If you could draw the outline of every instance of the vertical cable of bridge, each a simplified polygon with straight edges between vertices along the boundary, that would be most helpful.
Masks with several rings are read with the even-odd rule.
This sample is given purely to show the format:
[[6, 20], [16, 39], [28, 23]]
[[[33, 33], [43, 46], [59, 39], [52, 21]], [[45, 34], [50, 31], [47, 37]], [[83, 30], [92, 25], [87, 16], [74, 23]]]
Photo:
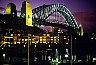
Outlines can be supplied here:
[[59, 18], [58, 18], [61, 23], [60, 17], [60, 14], [59, 13]]

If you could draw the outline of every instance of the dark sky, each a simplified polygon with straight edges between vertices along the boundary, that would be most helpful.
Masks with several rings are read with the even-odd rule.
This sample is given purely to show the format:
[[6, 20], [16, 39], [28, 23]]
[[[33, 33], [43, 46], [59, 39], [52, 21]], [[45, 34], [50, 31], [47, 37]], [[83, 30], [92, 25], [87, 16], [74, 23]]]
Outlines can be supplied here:
[[[96, 5], [96, 0], [26, 0], [29, 1], [31, 4], [33, 9], [34, 8], [44, 5], [42, 4], [49, 4], [47, 5], [59, 3], [61, 4], [65, 4], [63, 5], [68, 8], [73, 14], [75, 18], [76, 19], [78, 24], [82, 23], [81, 24], [83, 25], [85, 33], [86, 32], [96, 32], [95, 28], [96, 30], [96, 12], [95, 14], [96, 10], [96, 6], [95, 3]], [[8, 3], [14, 3], [16, 6], [16, 8], [19, 12], [21, 9], [22, 2], [25, 0], [0, 0], [0, 11], [4, 10], [6, 7]]]
[[[96, 2], [95, 2], [96, 0], [28, 0], [26, 0], [30, 2], [33, 8], [35, 8], [39, 6], [42, 6], [44, 4], [49, 4], [47, 5], [51, 4], [55, 4], [58, 3], [63, 4], [69, 9], [73, 12], [79, 12], [89, 10], [94, 10], [95, 6], [96, 7], [95, 3], [96, 4]], [[21, 10], [21, 6], [23, 1], [26, 1], [24, 0], [0, 0], [0, 7], [2, 7], [6, 8], [6, 7], [8, 3], [14, 3], [16, 5], [17, 9], [17, 10]]]

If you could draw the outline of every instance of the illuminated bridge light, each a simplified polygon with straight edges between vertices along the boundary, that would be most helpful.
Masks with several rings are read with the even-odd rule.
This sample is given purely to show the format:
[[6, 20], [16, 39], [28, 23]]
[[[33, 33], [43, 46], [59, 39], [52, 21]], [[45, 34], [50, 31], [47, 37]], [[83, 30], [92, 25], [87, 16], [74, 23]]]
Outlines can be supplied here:
[[[69, 9], [66, 8], [66, 7], [60, 4], [53, 4], [47, 7], [47, 8], [45, 9], [46, 12], [43, 14], [42, 12], [40, 15], [43, 15], [41, 17], [43, 16], [43, 19], [48, 18], [48, 15], [52, 14], [55, 11], [61, 14], [63, 14], [58, 11], [58, 10], [61, 10], [62, 12], [64, 12], [65, 15], [67, 15], [68, 17], [70, 17], [71, 20], [74, 20], [72, 22], [76, 23], [76, 20], [74, 18], [71, 12], [69, 11]], [[52, 8], [49, 10], [47, 11], [47, 9]], [[78, 25], [76, 24], [76, 27], [78, 27]], [[61, 7], [61, 9], [59, 9]], [[45, 16], [44, 14], [46, 14]], [[70, 22], [67, 22], [70, 23]], [[48, 12], [50, 12], [48, 13]], [[66, 18], [65, 19], [66, 20]], [[68, 20], [68, 21], [70, 21]], [[59, 6], [60, 5], [60, 6]], [[52, 7], [51, 7], [52, 6]], [[41, 11], [40, 11], [41, 12]], [[34, 16], [34, 15], [33, 15]], [[63, 16], [64, 17], [64, 16]], [[75, 27], [75, 26], [74, 27]]]

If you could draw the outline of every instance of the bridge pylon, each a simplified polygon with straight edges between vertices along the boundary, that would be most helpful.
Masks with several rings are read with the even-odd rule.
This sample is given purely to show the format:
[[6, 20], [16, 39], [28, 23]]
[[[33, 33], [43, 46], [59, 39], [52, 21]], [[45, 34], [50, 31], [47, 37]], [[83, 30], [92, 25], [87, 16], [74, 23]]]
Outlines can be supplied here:
[[79, 26], [79, 36], [83, 36], [84, 31], [83, 33], [83, 27], [81, 23]]
[[25, 24], [28, 26], [33, 26], [32, 23], [32, 8], [30, 3], [26, 1], [25, 0], [22, 4], [21, 13], [21, 18], [24, 19], [25, 19]]

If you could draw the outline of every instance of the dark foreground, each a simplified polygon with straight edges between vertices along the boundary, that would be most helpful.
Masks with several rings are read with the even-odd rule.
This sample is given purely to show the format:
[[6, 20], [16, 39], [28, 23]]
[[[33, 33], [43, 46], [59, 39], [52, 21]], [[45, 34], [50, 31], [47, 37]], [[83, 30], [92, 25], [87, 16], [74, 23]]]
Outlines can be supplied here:
[[[73, 64], [67, 63], [63, 63], [57, 64], [59, 63], [52, 63], [54, 64], [43, 62], [39, 62], [41, 63], [30, 63], [29, 65], [96, 65], [96, 63], [71, 63]], [[29, 64], [27, 63], [1, 63], [0, 65], [27, 65]]]

